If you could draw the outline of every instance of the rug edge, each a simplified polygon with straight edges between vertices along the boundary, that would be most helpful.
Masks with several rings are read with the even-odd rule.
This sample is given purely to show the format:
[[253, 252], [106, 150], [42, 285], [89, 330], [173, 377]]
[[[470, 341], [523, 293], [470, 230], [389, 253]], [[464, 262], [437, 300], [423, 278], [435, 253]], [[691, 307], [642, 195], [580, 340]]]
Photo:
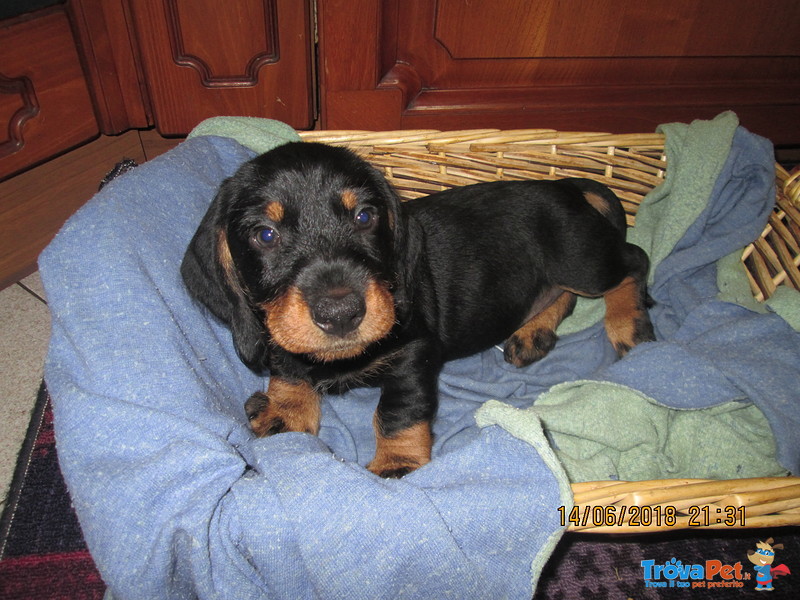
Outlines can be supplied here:
[[9, 534], [16, 513], [19, 506], [22, 490], [32, 461], [32, 457], [36, 442], [43, 425], [47, 407], [50, 397], [43, 379], [38, 390], [36, 400], [31, 415], [22, 446], [20, 450], [0, 520], [0, 560], [4, 559]]

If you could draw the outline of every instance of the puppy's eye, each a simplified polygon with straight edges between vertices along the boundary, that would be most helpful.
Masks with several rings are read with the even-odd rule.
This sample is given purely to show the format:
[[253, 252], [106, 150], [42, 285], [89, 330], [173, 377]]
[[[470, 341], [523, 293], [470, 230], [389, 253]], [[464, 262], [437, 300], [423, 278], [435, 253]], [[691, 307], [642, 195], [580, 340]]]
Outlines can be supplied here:
[[264, 227], [256, 232], [253, 238], [254, 245], [264, 248], [270, 248], [275, 246], [279, 240], [279, 234], [277, 230], [271, 227]]
[[369, 229], [375, 225], [377, 221], [377, 216], [372, 208], [365, 208], [357, 212], [355, 216], [354, 221], [356, 228], [360, 230], [364, 230]]

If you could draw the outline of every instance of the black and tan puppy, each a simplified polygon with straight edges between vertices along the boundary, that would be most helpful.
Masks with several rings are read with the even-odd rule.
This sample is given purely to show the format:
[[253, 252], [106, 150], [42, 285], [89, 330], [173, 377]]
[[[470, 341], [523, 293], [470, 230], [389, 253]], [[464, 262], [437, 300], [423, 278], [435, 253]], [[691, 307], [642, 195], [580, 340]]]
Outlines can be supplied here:
[[605, 297], [607, 335], [620, 356], [639, 342], [655, 339], [645, 306], [648, 260], [643, 250], [625, 241], [625, 217], [619, 201], [609, 189], [593, 181], [578, 179], [477, 184], [402, 203], [379, 172], [346, 149], [308, 142], [283, 145], [244, 164], [234, 176], [224, 181], [188, 248], [181, 270], [189, 291], [231, 328], [235, 346], [243, 362], [255, 371], [270, 370], [268, 391], [255, 393], [245, 404], [252, 428], [259, 437], [287, 431], [318, 433], [321, 392], [364, 384], [380, 385], [382, 392], [374, 419], [378, 450], [368, 469], [384, 477], [400, 477], [431, 460], [431, 424], [437, 410], [437, 380], [443, 362], [479, 352], [505, 340], [505, 360], [522, 367], [545, 356], [556, 343], [555, 327], [574, 309], [575, 294]]

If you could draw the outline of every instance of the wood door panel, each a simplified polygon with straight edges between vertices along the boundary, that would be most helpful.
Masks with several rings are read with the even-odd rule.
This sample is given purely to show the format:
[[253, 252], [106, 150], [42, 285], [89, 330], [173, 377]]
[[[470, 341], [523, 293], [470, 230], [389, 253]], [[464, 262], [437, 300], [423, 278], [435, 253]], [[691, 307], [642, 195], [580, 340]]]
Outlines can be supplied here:
[[438, 0], [435, 12], [434, 38], [446, 48], [453, 59], [626, 57], [770, 56], [800, 54], [800, 42], [795, 25], [800, 19], [800, 5], [794, 0], [774, 0], [755, 7], [744, 15], [731, 8], [732, 0], [674, 0], [665, 3], [661, 0], [636, 0], [632, 2], [614, 0], [472, 0], [467, 7], [462, 0]]
[[777, 0], [767, 8], [742, 0], [677, 0], [668, 4], [647, 0], [607, 0], [589, 3], [578, 0], [382, 0], [319, 0], [321, 109], [321, 126], [334, 129], [387, 128], [548, 127], [562, 129], [588, 129], [621, 132], [650, 130], [664, 121], [706, 118], [724, 110], [736, 110], [744, 124], [780, 143], [800, 142], [800, 5], [791, 0]]
[[141, 82], [143, 78], [139, 65], [136, 45], [127, 16], [126, 0], [71, 0], [67, 6], [83, 58], [91, 93], [102, 133], [112, 135], [134, 128], [147, 128], [153, 124], [146, 95]]
[[199, 73], [203, 86], [207, 87], [242, 86], [255, 86], [258, 82], [258, 72], [263, 65], [277, 62], [279, 58], [278, 49], [278, 36], [274, 2], [239, 2], [226, 4], [225, 17], [211, 20], [194, 18], [198, 14], [212, 14], [219, 5], [218, 0], [166, 0], [165, 5], [168, 12], [167, 24], [169, 28], [174, 60], [179, 65], [191, 67]]
[[0, 179], [80, 144], [98, 134], [98, 128], [84, 77], [67, 18], [62, 9], [50, 9], [32, 18], [8, 21], [0, 30]]
[[297, 128], [309, 128], [313, 122], [310, 17], [307, 2], [292, 0], [247, 0], [225, 4], [224, 11], [216, 0], [138, 0], [130, 4], [157, 129], [164, 135], [184, 135], [205, 118], [223, 115], [239, 115], [277, 118]]

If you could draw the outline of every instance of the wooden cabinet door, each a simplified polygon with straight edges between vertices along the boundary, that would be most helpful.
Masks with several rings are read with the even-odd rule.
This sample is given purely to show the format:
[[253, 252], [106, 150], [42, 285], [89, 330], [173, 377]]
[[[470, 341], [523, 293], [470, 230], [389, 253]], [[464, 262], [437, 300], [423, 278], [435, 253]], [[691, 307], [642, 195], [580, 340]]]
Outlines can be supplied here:
[[130, 129], [144, 129], [153, 125], [136, 49], [137, 45], [132, 35], [132, 26], [128, 21], [126, 5], [127, 0], [71, 0], [66, 6], [82, 54], [83, 62], [101, 132], [108, 135], [115, 135]]
[[98, 127], [68, 20], [62, 9], [55, 8], [21, 18], [5, 21], [0, 28], [0, 179], [76, 146], [98, 134]]
[[234, 3], [215, 0], [129, 0], [128, 5], [135, 30], [145, 79], [157, 129], [164, 135], [184, 135], [205, 118], [224, 115], [238, 115], [276, 118], [298, 128], [311, 128], [314, 119], [311, 20], [309, 3], [305, 0], [238, 0]]
[[665, 121], [707, 118], [728, 109], [736, 110], [745, 125], [779, 143], [800, 142], [800, 4], [793, 0], [754, 1], [743, 0], [473, 0], [318, 0], [320, 47], [320, 114], [322, 128], [349, 129], [516, 127], [623, 132], [648, 131]]

